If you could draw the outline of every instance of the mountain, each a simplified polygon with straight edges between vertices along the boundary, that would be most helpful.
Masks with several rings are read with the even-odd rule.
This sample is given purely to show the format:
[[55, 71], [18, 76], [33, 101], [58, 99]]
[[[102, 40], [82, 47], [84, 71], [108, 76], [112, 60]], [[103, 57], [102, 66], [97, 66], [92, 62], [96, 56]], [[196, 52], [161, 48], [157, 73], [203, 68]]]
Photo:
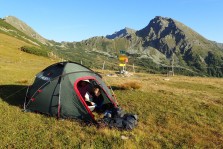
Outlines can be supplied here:
[[5, 21], [6, 22], [11, 25], [13, 26], [24, 33], [30, 37], [35, 39], [41, 43], [44, 44], [49, 44], [48, 40], [43, 37], [40, 35], [29, 26], [25, 23], [17, 18], [13, 16], [8, 16], [3, 18]]
[[168, 57], [172, 56], [173, 53], [178, 54], [176, 53], [183, 54], [184, 54], [188, 52], [188, 51], [192, 51], [198, 54], [202, 57], [205, 57], [208, 51], [218, 51], [219, 49], [217, 46], [194, 31], [190, 28], [179, 22], [170, 18], [166, 18], [158, 16], [151, 20], [149, 24], [143, 29], [136, 32], [137, 36], [142, 38], [143, 42], [143, 47], [147, 48], [150, 47], [157, 49]]
[[114, 33], [111, 35], [106, 35], [106, 38], [110, 39], [121, 38], [133, 33], [137, 32], [136, 31], [132, 29], [126, 27], [126, 28], [123, 29], [119, 31]]
[[192, 75], [204, 75], [219, 76], [223, 76], [222, 64], [223, 62], [223, 50], [220, 48], [222, 44], [217, 44], [210, 41], [199, 34], [195, 31], [183, 24], [171, 18], [157, 16], [149, 22], [149, 24], [144, 28], [140, 30], [136, 31], [128, 32], [126, 28], [106, 37], [96, 37], [88, 39], [77, 44], [84, 49], [92, 49], [100, 51], [107, 52], [111, 55], [111, 54], [118, 55], [119, 50], [124, 49], [126, 50], [131, 60], [130, 61], [135, 63], [140, 66], [149, 68], [154, 67], [157, 68], [151, 68], [155, 71], [161, 71], [160, 69], [166, 70], [173, 65], [178, 73], [189, 73]]
[[[165, 55], [167, 59], [171, 59], [175, 58], [176, 65], [187, 67], [188, 66], [198, 70], [198, 72], [204, 69], [209, 66], [208, 56], [212, 53], [218, 57], [220, 62], [223, 56], [223, 53], [219, 47], [215, 44], [206, 39], [202, 36], [185, 25], [177, 21], [170, 18], [166, 18], [158, 16], [151, 20], [149, 24], [143, 29], [136, 32], [136, 35], [141, 38], [143, 44], [142, 45], [143, 49], [149, 49], [150, 47], [157, 50]], [[218, 66], [222, 67], [219, 61]]]

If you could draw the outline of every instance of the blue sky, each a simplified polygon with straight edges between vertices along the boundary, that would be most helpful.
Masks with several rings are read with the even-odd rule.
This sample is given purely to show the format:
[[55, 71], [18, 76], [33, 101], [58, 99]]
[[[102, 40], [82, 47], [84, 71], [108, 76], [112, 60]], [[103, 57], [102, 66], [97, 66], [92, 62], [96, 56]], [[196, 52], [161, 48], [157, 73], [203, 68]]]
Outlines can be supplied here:
[[161, 0], [157, 1], [145, 0], [81, 0], [74, 0], [0, 0], [0, 18], [11, 15], [14, 16], [23, 21], [45, 38], [57, 41], [79, 41], [87, 39], [94, 36], [104, 36], [115, 32], [127, 27], [137, 30], [140, 30], [149, 24], [150, 20], [157, 16], [170, 17], [188, 26], [206, 38], [212, 40], [223, 43], [223, 0]]

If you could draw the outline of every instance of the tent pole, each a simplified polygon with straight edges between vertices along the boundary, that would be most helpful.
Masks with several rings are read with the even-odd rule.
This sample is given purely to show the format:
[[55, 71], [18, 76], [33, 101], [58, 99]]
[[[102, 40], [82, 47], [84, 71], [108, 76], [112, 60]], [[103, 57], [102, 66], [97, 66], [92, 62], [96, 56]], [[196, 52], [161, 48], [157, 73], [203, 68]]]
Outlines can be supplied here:
[[25, 99], [24, 104], [24, 112], [26, 109], [27, 96], [29, 90], [29, 86], [30, 87], [29, 85], [26, 91]]
[[61, 104], [60, 106], [61, 102], [61, 79], [62, 77], [60, 75], [59, 79], [58, 83], [59, 81], [59, 94], [58, 107], [58, 116], [57, 116], [59, 120], [60, 116], [60, 110]]

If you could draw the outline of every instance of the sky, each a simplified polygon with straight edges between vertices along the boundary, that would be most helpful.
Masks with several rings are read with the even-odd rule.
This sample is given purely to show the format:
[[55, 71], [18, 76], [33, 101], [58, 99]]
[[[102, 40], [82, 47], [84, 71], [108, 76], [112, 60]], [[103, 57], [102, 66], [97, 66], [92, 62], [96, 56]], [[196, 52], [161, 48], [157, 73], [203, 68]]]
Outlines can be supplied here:
[[14, 16], [26, 23], [44, 38], [60, 42], [63, 41], [69, 41], [71, 42], [84, 40], [96, 36], [103, 36], [110, 35], [126, 27], [139, 30], [147, 26], [151, 20], [157, 16], [168, 17], [176, 20], [191, 28], [206, 38], [218, 42], [223, 43], [223, 0], [109, 0], [35, 0], [0, 0], [0, 18], [3, 18], [7, 16]]

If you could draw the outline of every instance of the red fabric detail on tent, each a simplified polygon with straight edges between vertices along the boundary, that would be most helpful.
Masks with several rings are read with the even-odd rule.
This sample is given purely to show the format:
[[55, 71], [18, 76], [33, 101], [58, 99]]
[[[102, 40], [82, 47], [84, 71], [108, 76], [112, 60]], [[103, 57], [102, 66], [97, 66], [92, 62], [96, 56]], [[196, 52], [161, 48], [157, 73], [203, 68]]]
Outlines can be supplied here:
[[53, 73], [50, 72], [46, 75], [49, 76]]
[[41, 91], [43, 90], [38, 90], [39, 93], [43, 92]]
[[92, 113], [88, 107], [88, 106], [83, 98], [80, 93], [77, 87], [77, 83], [82, 80], [86, 80], [91, 79], [97, 80], [93, 77], [89, 76], [87, 77], [83, 77], [76, 80], [74, 84], [74, 90], [77, 94], [80, 99], [80, 100], [83, 104], [87, 110], [89, 114], [90, 114], [93, 119], [94, 120], [95, 120], [94, 117], [93, 113]]
[[31, 98], [31, 101], [35, 102], [33, 101], [37, 100], [35, 98]]

